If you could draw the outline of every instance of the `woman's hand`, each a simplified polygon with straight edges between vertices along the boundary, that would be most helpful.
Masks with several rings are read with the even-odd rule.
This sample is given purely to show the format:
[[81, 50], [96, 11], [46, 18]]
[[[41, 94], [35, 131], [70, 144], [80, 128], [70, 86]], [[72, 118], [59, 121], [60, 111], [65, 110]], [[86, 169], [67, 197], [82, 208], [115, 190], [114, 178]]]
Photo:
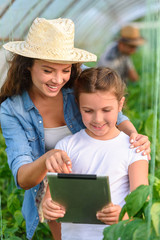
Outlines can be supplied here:
[[97, 219], [103, 222], [108, 225], [112, 225], [113, 224], [118, 223], [119, 217], [121, 211], [121, 207], [119, 205], [115, 205], [112, 203], [111, 203], [107, 205], [100, 211], [98, 211], [96, 215]]
[[46, 167], [49, 172], [66, 173], [71, 173], [72, 171], [72, 165], [71, 161], [66, 152], [61, 150], [55, 149], [46, 153]]
[[42, 206], [42, 207], [44, 218], [51, 221], [52, 220], [56, 220], [56, 219], [64, 217], [65, 211], [64, 207], [55, 202], [53, 202], [51, 198], [48, 198], [44, 200]]
[[136, 152], [140, 152], [143, 151], [142, 153], [143, 155], [147, 155], [148, 156], [148, 160], [152, 159], [151, 158], [150, 154], [151, 150], [150, 146], [150, 142], [147, 136], [140, 134], [134, 132], [134, 134], [133, 132], [130, 136], [130, 140], [131, 146], [129, 147], [133, 148], [138, 147], [136, 150]]

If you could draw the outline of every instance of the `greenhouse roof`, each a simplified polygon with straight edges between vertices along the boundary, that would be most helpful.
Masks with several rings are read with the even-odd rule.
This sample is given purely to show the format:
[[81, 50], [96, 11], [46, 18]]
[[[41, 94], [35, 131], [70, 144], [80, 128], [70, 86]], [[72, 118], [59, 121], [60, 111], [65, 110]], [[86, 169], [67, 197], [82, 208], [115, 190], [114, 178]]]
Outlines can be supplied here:
[[[12, 40], [24, 40], [31, 24], [36, 17], [43, 17], [48, 19], [59, 18], [71, 18], [75, 24], [75, 46], [93, 52], [99, 56], [105, 48], [107, 43], [117, 34], [121, 27], [131, 22], [137, 22], [141, 18], [145, 16], [148, 9], [147, 1], [145, 0], [81, 0], [12, 0], [0, 0], [0, 39], [1, 45], [5, 42]], [[156, 1], [152, 5], [151, 11], [156, 11], [160, 9], [160, 2]]]
[[[120, 0], [26, 0], [0, 0], [0, 38], [2, 42], [12, 40], [20, 40], [24, 39], [26, 35], [31, 24], [36, 17], [43, 17], [49, 19], [62, 17], [63, 18], [70, 18], [74, 21], [75, 25], [75, 38], [77, 47], [82, 47], [88, 50], [96, 52], [101, 51], [105, 46], [108, 41], [118, 32], [121, 27], [129, 22], [136, 20], [142, 17], [146, 14], [147, 9], [147, 5], [146, 0], [132, 0], [128, 1], [124, 0], [118, 1]], [[156, 2], [158, 3], [152, 5], [153, 10], [160, 8], [160, 3]]]

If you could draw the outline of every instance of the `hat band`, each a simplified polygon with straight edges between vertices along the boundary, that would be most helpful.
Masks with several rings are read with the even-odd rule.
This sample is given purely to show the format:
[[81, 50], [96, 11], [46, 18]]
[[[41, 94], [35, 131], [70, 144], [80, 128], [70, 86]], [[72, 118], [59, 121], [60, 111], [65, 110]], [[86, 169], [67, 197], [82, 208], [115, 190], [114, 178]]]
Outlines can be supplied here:
[[131, 38], [133, 39], [129, 38], [131, 39], [127, 38], [120, 38], [120, 41], [128, 43], [131, 42], [136, 41], [143, 40], [143, 38]]

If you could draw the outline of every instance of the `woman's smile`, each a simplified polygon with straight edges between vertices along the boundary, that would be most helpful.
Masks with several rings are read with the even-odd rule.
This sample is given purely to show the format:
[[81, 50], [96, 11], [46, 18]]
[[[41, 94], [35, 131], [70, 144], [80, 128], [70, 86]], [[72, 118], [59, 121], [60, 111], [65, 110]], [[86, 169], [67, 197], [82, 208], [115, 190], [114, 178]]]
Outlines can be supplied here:
[[56, 85], [46, 84], [46, 85], [49, 90], [49, 91], [53, 92], [57, 92], [59, 89], [60, 87], [61, 89], [61, 85]]

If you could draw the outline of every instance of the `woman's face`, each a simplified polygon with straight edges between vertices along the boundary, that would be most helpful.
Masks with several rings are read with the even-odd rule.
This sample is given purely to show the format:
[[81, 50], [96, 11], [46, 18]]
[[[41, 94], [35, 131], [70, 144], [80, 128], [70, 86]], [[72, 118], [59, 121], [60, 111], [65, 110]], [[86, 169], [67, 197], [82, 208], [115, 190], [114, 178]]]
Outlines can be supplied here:
[[35, 60], [33, 65], [30, 70], [33, 84], [31, 89], [35, 94], [36, 92], [47, 97], [53, 97], [57, 95], [65, 84], [69, 81], [71, 72], [71, 69], [72, 65], [70, 64], [63, 64], [53, 63], [42, 60]]

